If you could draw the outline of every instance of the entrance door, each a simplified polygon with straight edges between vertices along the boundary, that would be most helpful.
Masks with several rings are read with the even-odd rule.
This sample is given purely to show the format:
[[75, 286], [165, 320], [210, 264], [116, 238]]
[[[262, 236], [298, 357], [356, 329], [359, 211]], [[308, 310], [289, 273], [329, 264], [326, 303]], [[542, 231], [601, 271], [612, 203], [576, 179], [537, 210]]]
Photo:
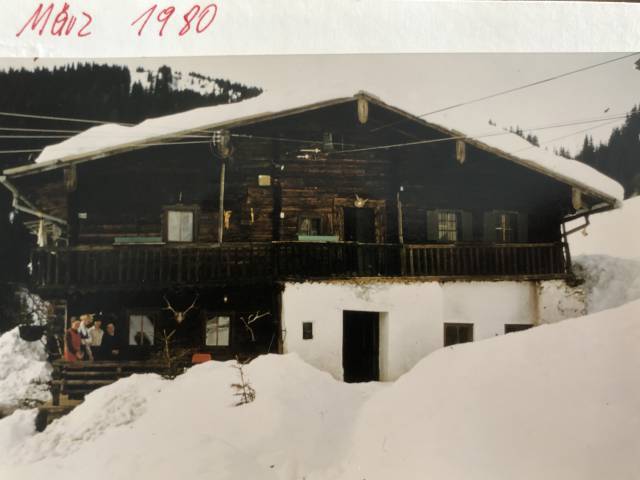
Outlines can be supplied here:
[[375, 230], [375, 217], [373, 208], [366, 208], [344, 207], [344, 240], [365, 243], [375, 243], [376, 239]]
[[343, 369], [345, 382], [366, 382], [379, 380], [379, 312], [343, 311]]

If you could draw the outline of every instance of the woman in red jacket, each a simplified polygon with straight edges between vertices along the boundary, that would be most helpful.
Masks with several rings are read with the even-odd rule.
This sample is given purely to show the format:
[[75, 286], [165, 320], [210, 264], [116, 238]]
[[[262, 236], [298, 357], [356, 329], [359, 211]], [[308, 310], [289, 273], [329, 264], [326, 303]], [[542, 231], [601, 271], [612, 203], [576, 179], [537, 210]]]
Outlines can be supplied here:
[[81, 338], [78, 330], [81, 322], [73, 317], [71, 323], [71, 328], [68, 329], [65, 335], [65, 349], [64, 356], [66, 361], [73, 362], [83, 359], [84, 355], [82, 348]]

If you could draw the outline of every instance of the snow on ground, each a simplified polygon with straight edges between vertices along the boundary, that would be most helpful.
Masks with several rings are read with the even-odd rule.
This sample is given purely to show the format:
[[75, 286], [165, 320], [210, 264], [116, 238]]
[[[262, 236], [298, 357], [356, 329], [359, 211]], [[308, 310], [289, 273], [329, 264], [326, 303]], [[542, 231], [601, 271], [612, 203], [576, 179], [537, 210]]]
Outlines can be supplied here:
[[43, 342], [26, 342], [20, 338], [18, 326], [0, 336], [0, 411], [13, 409], [28, 401], [35, 401], [46, 402], [51, 398], [46, 382], [50, 381], [51, 368], [46, 360], [47, 356]]
[[479, 342], [439, 350], [426, 358], [391, 387], [378, 393], [364, 407], [359, 416], [344, 479], [432, 478], [441, 479], [631, 479], [640, 478], [640, 388], [637, 375], [640, 370], [640, 300], [616, 309]]
[[73, 477], [100, 479], [127, 479], [139, 477], [160, 479], [180, 477], [195, 479], [299, 479], [313, 471], [331, 470], [349, 449], [353, 418], [361, 405], [371, 393], [382, 387], [378, 384], [348, 385], [336, 381], [328, 374], [310, 367], [294, 355], [260, 357], [244, 369], [257, 394], [255, 402], [237, 408], [230, 384], [238, 381], [238, 374], [230, 362], [210, 362], [193, 368], [173, 381], [164, 380], [156, 375], [136, 375], [94, 392], [69, 415], [53, 423], [43, 433], [34, 435], [22, 443], [18, 438], [11, 450], [0, 452], [0, 478], [33, 479], [44, 476], [51, 480]]
[[[45, 432], [26, 437], [34, 417], [25, 411], [0, 421], [0, 442], [13, 447], [0, 451], [0, 477], [15, 480], [90, 478], [95, 480], [145, 478], [235, 479], [239, 478], [331, 480], [404, 478], [471, 479], [631, 479], [640, 476], [640, 387], [637, 377], [640, 367], [640, 300], [615, 309], [488, 340], [441, 349], [427, 357], [394, 384], [344, 384], [302, 362], [296, 355], [262, 356], [244, 368], [257, 394], [255, 402], [235, 408], [231, 385], [239, 378], [231, 362], [207, 362], [170, 381], [151, 374], [130, 377], [92, 393], [80, 407], [48, 427]], [[15, 440], [7, 440], [7, 428], [15, 432]]]

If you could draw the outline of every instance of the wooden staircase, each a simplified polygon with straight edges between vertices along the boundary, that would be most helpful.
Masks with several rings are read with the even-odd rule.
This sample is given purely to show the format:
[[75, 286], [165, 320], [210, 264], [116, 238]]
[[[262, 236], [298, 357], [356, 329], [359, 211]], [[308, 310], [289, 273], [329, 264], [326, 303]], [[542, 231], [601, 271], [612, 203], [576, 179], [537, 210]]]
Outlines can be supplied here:
[[164, 375], [170, 374], [173, 370], [164, 362], [154, 361], [123, 361], [119, 362], [107, 361], [87, 361], [69, 362], [61, 360], [53, 361], [53, 371], [51, 384], [52, 402], [40, 407], [36, 420], [36, 429], [41, 432], [54, 420], [67, 414], [83, 401], [85, 396], [97, 389], [115, 382], [120, 379], [134, 374], [153, 373]]

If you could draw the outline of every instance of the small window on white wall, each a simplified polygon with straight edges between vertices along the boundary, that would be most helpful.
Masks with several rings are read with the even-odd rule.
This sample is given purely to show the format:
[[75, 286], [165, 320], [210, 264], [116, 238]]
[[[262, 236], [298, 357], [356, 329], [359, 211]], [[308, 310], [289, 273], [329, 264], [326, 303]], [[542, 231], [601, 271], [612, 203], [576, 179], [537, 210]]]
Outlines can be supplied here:
[[195, 210], [175, 210], [169, 209], [166, 213], [166, 240], [169, 242], [194, 242], [195, 222]]
[[205, 344], [208, 346], [229, 346], [230, 332], [230, 317], [221, 315], [207, 316], [205, 327], [206, 335]]

